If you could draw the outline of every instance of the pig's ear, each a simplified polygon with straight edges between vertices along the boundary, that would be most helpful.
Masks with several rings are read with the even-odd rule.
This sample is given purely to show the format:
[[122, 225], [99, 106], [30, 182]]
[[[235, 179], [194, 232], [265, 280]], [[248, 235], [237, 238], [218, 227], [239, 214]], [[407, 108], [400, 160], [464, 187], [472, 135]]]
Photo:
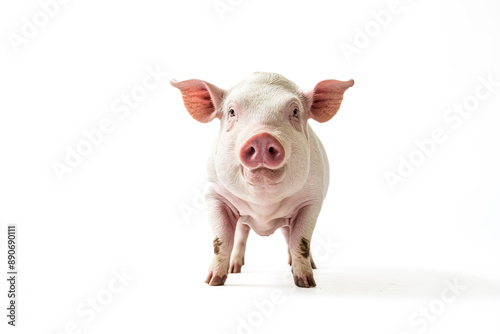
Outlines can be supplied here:
[[340, 107], [343, 97], [344, 92], [350, 87], [354, 86], [354, 80], [348, 80], [350, 81], [326, 80], [322, 81], [317, 84], [312, 92], [306, 94], [310, 107], [310, 113], [309, 117], [319, 122], [325, 122], [331, 119], [336, 114]]
[[198, 121], [204, 123], [212, 121], [216, 117], [220, 117], [217, 113], [221, 102], [225, 93], [225, 91], [219, 88], [214, 85], [204, 81], [195, 79], [189, 80], [179, 82], [175, 81], [170, 81], [171, 85], [177, 88], [181, 91], [184, 104], [191, 116]]

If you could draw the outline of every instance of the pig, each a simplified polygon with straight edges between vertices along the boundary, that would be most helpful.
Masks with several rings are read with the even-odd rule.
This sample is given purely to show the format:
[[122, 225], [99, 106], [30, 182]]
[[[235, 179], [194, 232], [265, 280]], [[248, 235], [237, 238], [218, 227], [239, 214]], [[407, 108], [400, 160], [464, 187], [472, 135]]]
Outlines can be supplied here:
[[171, 81], [171, 85], [180, 90], [185, 107], [194, 120], [204, 123], [219, 119], [220, 129], [209, 155], [207, 168], [208, 182], [206, 197], [208, 217], [214, 237], [213, 244], [214, 253], [205, 282], [212, 286], [224, 285], [229, 273], [240, 273], [243, 265], [247, 239], [251, 229], [261, 236], [269, 236], [280, 228], [288, 245], [288, 262], [291, 268], [295, 285], [306, 288], [316, 286], [312, 270], [316, 268], [310, 250], [311, 237], [329, 185], [329, 165], [325, 149], [308, 122], [309, 118], [321, 123], [330, 120], [338, 111], [345, 91], [355, 83], [352, 79], [348, 81], [328, 80], [321, 81], [310, 91], [302, 90], [291, 81], [276, 73], [256, 72], [235, 86], [226, 90], [202, 80]]

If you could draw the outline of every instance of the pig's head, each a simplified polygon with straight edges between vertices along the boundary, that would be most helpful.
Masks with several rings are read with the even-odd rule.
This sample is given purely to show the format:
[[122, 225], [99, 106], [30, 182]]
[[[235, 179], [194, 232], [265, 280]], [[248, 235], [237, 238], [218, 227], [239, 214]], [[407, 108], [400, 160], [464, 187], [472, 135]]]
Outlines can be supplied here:
[[302, 189], [307, 180], [311, 165], [310, 137], [307, 121], [311, 118], [319, 122], [325, 122], [331, 119], [339, 109], [345, 90], [354, 84], [353, 80], [347, 81], [327, 80], [319, 82], [313, 90], [306, 92], [300, 90], [295, 84], [278, 74], [256, 72], [229, 90], [223, 90], [210, 83], [199, 80], [190, 80], [170, 83], [181, 91], [185, 106], [193, 118], [203, 123], [211, 121], [217, 117], [220, 121], [220, 131], [214, 157], [215, 168], [219, 181], [234, 195], [251, 202], [257, 198], [269, 201], [278, 201], [295, 193]]

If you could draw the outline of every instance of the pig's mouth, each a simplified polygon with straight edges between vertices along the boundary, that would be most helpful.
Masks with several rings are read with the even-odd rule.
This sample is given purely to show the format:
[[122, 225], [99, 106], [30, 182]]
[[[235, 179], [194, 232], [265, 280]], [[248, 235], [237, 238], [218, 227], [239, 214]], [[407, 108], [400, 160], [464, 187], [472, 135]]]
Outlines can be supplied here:
[[240, 169], [243, 177], [248, 184], [255, 186], [264, 185], [266, 186], [279, 184], [283, 178], [286, 166], [283, 166], [277, 169], [272, 169], [261, 167], [249, 169], [241, 165]]

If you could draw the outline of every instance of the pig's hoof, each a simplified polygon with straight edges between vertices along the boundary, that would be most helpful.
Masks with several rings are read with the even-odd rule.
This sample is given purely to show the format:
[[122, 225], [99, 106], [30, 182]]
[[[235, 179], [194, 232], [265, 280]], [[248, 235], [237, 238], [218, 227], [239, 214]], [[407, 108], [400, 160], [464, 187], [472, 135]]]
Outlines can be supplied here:
[[294, 281], [296, 286], [306, 288], [315, 287], [316, 285], [312, 272], [311, 274], [301, 275], [294, 275]]
[[241, 269], [244, 264], [244, 257], [236, 257], [231, 259], [228, 273], [241, 273]]
[[294, 267], [292, 264], [292, 272], [294, 279], [295, 285], [299, 287], [309, 288], [310, 287], [315, 287], [316, 285], [313, 274], [312, 269], [309, 265], [309, 261], [301, 264], [300, 266], [298, 262]]
[[231, 263], [229, 269], [228, 273], [241, 273], [242, 264], [238, 263]]
[[225, 285], [224, 284], [227, 278], [227, 275], [220, 276], [216, 274], [214, 274], [212, 270], [210, 270], [206, 279], [205, 282], [211, 286]]
[[311, 255], [310, 260], [310, 261], [312, 269], [317, 269], [317, 268], [313, 259]]

